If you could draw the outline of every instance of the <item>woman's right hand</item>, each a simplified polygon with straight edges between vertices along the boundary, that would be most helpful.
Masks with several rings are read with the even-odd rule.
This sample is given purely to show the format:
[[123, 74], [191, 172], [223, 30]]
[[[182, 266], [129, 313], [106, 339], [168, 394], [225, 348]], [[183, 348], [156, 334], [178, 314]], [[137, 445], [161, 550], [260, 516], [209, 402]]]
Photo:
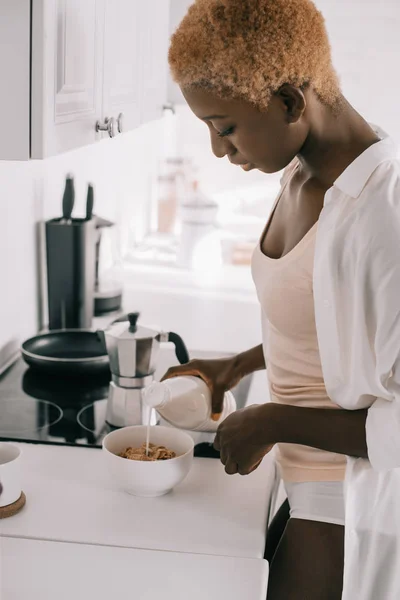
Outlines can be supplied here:
[[216, 359], [194, 359], [185, 364], [177, 366], [171, 367], [163, 377], [161, 381], [174, 377], [181, 376], [195, 376], [199, 377], [207, 384], [211, 391], [212, 397], [212, 412], [211, 419], [218, 420], [222, 412], [224, 396], [225, 392], [231, 389], [237, 385], [243, 376], [237, 364], [236, 356], [232, 357]]

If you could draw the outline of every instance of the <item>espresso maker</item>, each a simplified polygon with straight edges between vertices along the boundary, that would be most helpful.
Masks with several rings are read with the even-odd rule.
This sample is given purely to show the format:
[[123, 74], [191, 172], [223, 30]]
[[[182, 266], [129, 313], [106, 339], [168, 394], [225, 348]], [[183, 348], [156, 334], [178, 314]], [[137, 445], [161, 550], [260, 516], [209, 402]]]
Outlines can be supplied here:
[[107, 423], [114, 427], [121, 427], [134, 425], [155, 424], [156, 416], [143, 402], [143, 390], [153, 382], [161, 342], [172, 342], [175, 346], [175, 351], [178, 361], [182, 364], [189, 362], [188, 351], [182, 339], [178, 334], [171, 332], [161, 332], [142, 326], [138, 326], [139, 313], [128, 313], [128, 321], [116, 321], [107, 329], [99, 333], [103, 336], [109, 357], [112, 379], [110, 383], [106, 417]]

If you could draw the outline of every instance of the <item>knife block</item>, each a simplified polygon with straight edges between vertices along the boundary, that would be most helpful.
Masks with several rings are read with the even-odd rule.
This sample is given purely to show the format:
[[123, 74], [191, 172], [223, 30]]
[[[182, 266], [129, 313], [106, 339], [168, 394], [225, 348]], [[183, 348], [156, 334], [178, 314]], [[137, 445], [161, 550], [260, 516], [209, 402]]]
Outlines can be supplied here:
[[61, 219], [54, 219], [46, 222], [46, 252], [48, 303], [49, 329], [90, 329], [92, 325], [94, 300], [95, 266], [95, 245], [96, 241], [95, 226], [95, 220], [74, 219], [66, 223]]

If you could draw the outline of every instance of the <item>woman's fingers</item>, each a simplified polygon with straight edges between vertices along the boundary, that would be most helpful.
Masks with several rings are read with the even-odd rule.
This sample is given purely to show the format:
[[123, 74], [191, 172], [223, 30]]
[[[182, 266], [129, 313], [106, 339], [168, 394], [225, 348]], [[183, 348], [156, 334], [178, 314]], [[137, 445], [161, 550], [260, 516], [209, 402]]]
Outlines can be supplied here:
[[260, 465], [262, 461], [262, 459], [260, 460], [252, 467], [248, 473], [249, 474], [256, 470]]
[[170, 378], [179, 376], [183, 375], [188, 376], [197, 376], [202, 377], [202, 375], [198, 368], [190, 363], [184, 365], [180, 365], [169, 368], [165, 374], [160, 380], [163, 381]]
[[228, 460], [225, 465], [225, 472], [230, 475], [232, 475], [238, 473], [238, 464], [230, 460]]
[[220, 459], [223, 465], [226, 465], [229, 461], [229, 457], [228, 453], [227, 453], [225, 448], [222, 448], [220, 454]]
[[218, 431], [214, 441], [214, 448], [220, 452], [220, 457], [221, 463], [225, 466], [225, 470], [227, 474], [234, 474], [238, 472], [238, 467], [237, 463], [231, 460], [228, 453], [226, 447], [220, 447], [219, 435]]
[[194, 359], [187, 364], [170, 367], [161, 379], [161, 381], [180, 376], [193, 376], [201, 378], [207, 385], [211, 391], [212, 394], [211, 419], [217, 422], [220, 418], [223, 410], [224, 398], [226, 387], [226, 382], [218, 383], [221, 373], [217, 370], [216, 366], [212, 364], [212, 361], [201, 361]]
[[222, 413], [223, 407], [224, 397], [225, 391], [224, 387], [216, 386], [213, 391], [212, 398], [212, 412], [211, 417], [214, 421], [218, 421]]
[[241, 475], [246, 475], [250, 474], [258, 468], [262, 461], [262, 459], [252, 466], [246, 465], [241, 465], [238, 469], [238, 473]]
[[213, 445], [215, 450], [220, 451], [221, 447], [220, 446], [220, 436], [219, 429], [218, 429], [215, 437]]

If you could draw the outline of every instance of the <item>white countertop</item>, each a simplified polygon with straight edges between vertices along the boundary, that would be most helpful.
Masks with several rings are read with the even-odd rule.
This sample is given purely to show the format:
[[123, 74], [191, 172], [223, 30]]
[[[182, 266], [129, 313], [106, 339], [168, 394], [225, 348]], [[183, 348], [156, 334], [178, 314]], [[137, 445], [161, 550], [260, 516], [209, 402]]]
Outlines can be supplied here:
[[151, 499], [134, 497], [114, 489], [102, 459], [102, 449], [19, 444], [22, 449], [23, 487], [27, 497], [27, 504], [21, 513], [11, 518], [0, 521], [0, 533], [5, 536], [112, 546], [260, 559], [263, 555], [270, 500], [275, 480], [275, 468], [271, 457], [266, 457], [260, 467], [249, 476], [227, 476], [219, 460], [196, 458], [189, 476], [171, 493], [163, 497]]
[[245, 559], [106, 547], [20, 539], [4, 537], [0, 539], [0, 600], [64, 600], [90, 598], [105, 600], [130, 598], [139, 600], [265, 600], [268, 574], [268, 563], [261, 559]]

